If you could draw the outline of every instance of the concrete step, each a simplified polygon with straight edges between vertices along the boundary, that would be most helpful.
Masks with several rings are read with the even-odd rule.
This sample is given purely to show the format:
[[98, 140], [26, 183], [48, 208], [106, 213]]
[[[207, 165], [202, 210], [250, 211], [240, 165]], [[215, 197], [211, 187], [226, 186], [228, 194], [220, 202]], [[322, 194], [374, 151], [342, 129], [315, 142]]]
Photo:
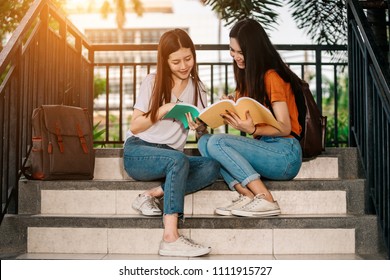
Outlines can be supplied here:
[[[19, 214], [53, 214], [76, 215], [90, 214], [119, 215], [138, 214], [130, 205], [139, 193], [154, 186], [158, 186], [160, 182], [139, 182], [132, 180], [120, 180], [114, 181], [108, 180], [72, 181], [37, 181], [21, 180], [19, 184]], [[365, 181], [361, 179], [352, 179], [350, 180], [304, 180], [282, 181], [266, 181], [267, 185], [278, 202], [283, 214], [305, 215], [310, 214], [345, 214], [349, 213], [364, 214], [364, 199]], [[184, 214], [189, 215], [213, 215], [216, 207], [225, 206], [238, 196], [236, 192], [229, 191], [224, 181], [218, 181], [211, 186], [200, 191], [186, 196]]]
[[[225, 183], [221, 180], [206, 188], [185, 198], [185, 222], [180, 224], [180, 231], [198, 242], [212, 246], [213, 250], [210, 257], [221, 258], [228, 256], [251, 256], [287, 259], [291, 256], [324, 256], [337, 255], [342, 256], [373, 255], [384, 252], [376, 216], [365, 214], [365, 180], [360, 177], [361, 172], [355, 148], [329, 149], [322, 156], [310, 161], [305, 161], [299, 176], [292, 181], [269, 181], [265, 182], [281, 206], [282, 216], [263, 218], [224, 217], [214, 215], [214, 208], [228, 204], [238, 195], [234, 192], [229, 191]], [[163, 229], [161, 217], [149, 217], [141, 216], [131, 208], [131, 203], [137, 195], [145, 190], [160, 184], [159, 182], [138, 182], [128, 177], [123, 170], [122, 158], [124, 149], [97, 149], [96, 154], [96, 175], [94, 180], [76, 181], [36, 181], [20, 180], [19, 185], [18, 215], [7, 215], [0, 229], [2, 249], [27, 253], [28, 256], [43, 254], [95, 254], [103, 256], [111, 255], [156, 256]], [[196, 150], [185, 150], [192, 155], [197, 154]]]
[[78, 254], [73, 253], [69, 254], [57, 253], [23, 253], [21, 254], [0, 256], [0, 259], [27, 260], [119, 260], [152, 261], [181, 260], [224, 260], [222, 261], [228, 260], [241, 261], [245, 262], [249, 260], [385, 260], [386, 256], [379, 254], [362, 255], [356, 254], [275, 254], [256, 254], [258, 255], [249, 254], [233, 255], [235, 254], [222, 255], [224, 254], [216, 255], [213, 254], [200, 257], [167, 257], [156, 254], [112, 254], [108, 253], [98, 254], [86, 254], [82, 253]]
[[[260, 218], [220, 217], [200, 215], [194, 215], [186, 218], [184, 222], [180, 224], [180, 232], [203, 244], [207, 244], [213, 248], [211, 255], [267, 255], [316, 254], [373, 254], [380, 252], [378, 235], [372, 229], [377, 227], [376, 217], [369, 215], [285, 215], [269, 218]], [[23, 232], [26, 237], [25, 244], [28, 253], [53, 253], [64, 254], [68, 253], [85, 254], [145, 254], [156, 255], [162, 234], [162, 217], [146, 217], [135, 215], [112, 216], [108, 215], [82, 215], [73, 217], [58, 215], [16, 215], [7, 217], [7, 223], [20, 226], [19, 231]]]
[[[328, 148], [322, 155], [311, 160], [305, 160], [303, 163], [300, 171], [296, 177], [296, 179], [328, 179], [351, 178], [359, 178], [358, 174], [361, 174], [361, 167], [358, 163], [356, 148]], [[95, 172], [95, 179], [112, 180], [118, 180], [129, 179], [129, 177], [123, 168], [123, 149], [119, 148], [115, 149], [96, 149]], [[195, 149], [186, 149], [185, 152], [190, 155], [199, 155], [199, 152]]]
[[[220, 217], [202, 215], [194, 215], [185, 219], [184, 223], [180, 223], [180, 232], [203, 244], [212, 245], [214, 255], [230, 255], [251, 254], [256, 255], [277, 254], [373, 254], [380, 251], [378, 234], [373, 229], [377, 227], [376, 217], [369, 215], [335, 215], [331, 216], [311, 215], [285, 215], [269, 218], [260, 218]], [[112, 216], [108, 215], [82, 215], [73, 217], [58, 215], [19, 215], [15, 217], [7, 217], [8, 223], [14, 220], [14, 224], [19, 226], [24, 235], [28, 253], [38, 253], [129, 254], [157, 254], [158, 247], [162, 234], [162, 220], [160, 216], [152, 218], [135, 215]]]
[[[338, 164], [338, 157], [320, 157], [309, 161], [303, 162], [300, 170], [295, 179], [339, 179]], [[97, 157], [95, 160], [95, 167], [94, 178], [104, 180], [116, 180], [131, 179], [127, 174], [123, 167], [123, 158], [117, 157], [107, 158]]]

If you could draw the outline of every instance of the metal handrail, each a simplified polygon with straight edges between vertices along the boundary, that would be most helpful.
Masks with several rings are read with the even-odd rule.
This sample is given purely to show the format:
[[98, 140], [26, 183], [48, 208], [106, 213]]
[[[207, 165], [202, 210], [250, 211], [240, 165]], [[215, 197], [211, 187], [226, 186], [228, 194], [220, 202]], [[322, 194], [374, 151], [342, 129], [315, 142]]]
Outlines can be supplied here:
[[350, 135], [351, 145], [357, 146], [361, 157], [367, 181], [367, 207], [366, 211], [377, 215], [387, 251], [388, 259], [390, 256], [390, 156], [390, 76], [385, 57], [376, 45], [373, 33], [369, 25], [365, 14], [357, 0], [347, 0], [348, 14], [348, 35], [349, 57], [353, 57], [349, 64], [350, 85], [349, 89], [350, 113]]
[[[57, 9], [49, 0], [36, 0], [32, 4], [21, 22], [0, 54], [0, 130], [2, 134], [0, 138], [0, 163], [2, 167], [0, 171], [0, 181], [2, 209], [0, 223], [6, 213], [16, 213], [18, 207], [17, 203], [19, 178], [22, 174], [23, 164], [31, 144], [31, 117], [33, 109], [43, 104], [60, 104], [84, 107], [93, 110], [93, 53], [87, 40]], [[58, 23], [57, 27], [52, 28], [51, 24], [52, 20]], [[68, 42], [68, 36], [74, 37], [74, 42]], [[84, 50], [88, 51], [87, 55], [83, 54]]]

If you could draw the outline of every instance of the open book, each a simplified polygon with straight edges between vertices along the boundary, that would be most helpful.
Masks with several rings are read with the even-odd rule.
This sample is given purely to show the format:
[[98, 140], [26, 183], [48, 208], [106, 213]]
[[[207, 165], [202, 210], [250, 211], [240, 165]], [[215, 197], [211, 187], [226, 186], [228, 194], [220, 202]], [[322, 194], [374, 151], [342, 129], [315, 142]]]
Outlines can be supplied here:
[[257, 101], [248, 97], [241, 97], [235, 102], [230, 99], [223, 99], [209, 106], [202, 110], [200, 110], [195, 106], [190, 104], [180, 103], [176, 104], [164, 117], [164, 119], [175, 119], [181, 121], [186, 129], [188, 125], [185, 113], [190, 112], [194, 119], [198, 117], [201, 120], [211, 128], [216, 128], [225, 124], [224, 119], [219, 115], [226, 113], [226, 110], [234, 112], [242, 119], [246, 119], [246, 111], [249, 111], [252, 118], [255, 124], [268, 124], [280, 130], [281, 128], [279, 124], [271, 112], [267, 108]]

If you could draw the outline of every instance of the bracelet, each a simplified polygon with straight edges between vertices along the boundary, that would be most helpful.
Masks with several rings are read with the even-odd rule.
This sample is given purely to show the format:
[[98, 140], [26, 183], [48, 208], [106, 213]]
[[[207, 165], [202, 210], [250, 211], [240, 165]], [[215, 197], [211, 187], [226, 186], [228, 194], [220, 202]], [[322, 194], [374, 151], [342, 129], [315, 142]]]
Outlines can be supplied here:
[[197, 139], [201, 138], [204, 134], [208, 134], [208, 131], [206, 130], [202, 130], [204, 131], [196, 131], [196, 137]]
[[195, 132], [200, 135], [202, 135], [206, 133], [207, 131], [207, 127], [204, 125], [199, 125], [197, 129], [195, 129]]
[[257, 128], [258, 127], [254, 126], [254, 130], [251, 134], [250, 132], [249, 135], [252, 135], [256, 132]]

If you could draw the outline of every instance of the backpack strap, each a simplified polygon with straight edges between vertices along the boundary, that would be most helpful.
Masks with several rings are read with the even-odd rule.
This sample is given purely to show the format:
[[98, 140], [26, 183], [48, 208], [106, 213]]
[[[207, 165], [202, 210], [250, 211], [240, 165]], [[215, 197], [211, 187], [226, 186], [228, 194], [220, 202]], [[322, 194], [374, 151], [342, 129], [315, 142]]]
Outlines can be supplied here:
[[76, 126], [79, 139], [84, 153], [87, 154], [88, 154], [88, 148], [87, 143], [82, 130], [79, 124], [76, 125]]
[[290, 135], [291, 135], [299, 141], [301, 141], [302, 137], [294, 132], [292, 131], [291, 130]]
[[20, 179], [21, 175], [24, 175], [25, 178], [29, 180], [32, 180], [33, 178], [31, 170], [31, 162], [28, 166], [30, 155], [31, 157], [31, 153], [33, 145], [31, 143], [30, 146], [28, 150], [25, 158], [22, 164], [18, 178], [19, 177]]
[[60, 127], [59, 122], [56, 122], [56, 126], [55, 131], [56, 131], [57, 141], [59, 148], [60, 152], [63, 153], [64, 153], [64, 148], [63, 139], [61, 134], [61, 130]]

